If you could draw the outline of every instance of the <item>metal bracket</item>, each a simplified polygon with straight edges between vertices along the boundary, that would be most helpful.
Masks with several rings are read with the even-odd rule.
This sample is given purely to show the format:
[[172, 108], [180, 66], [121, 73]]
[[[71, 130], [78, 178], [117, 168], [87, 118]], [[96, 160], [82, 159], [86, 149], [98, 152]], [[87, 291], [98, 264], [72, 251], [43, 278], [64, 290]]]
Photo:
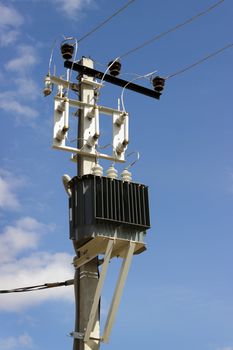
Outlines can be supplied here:
[[84, 333], [80, 332], [72, 332], [68, 334], [75, 339], [83, 339], [84, 337]]
[[107, 237], [97, 237], [79, 248], [80, 257], [74, 259], [74, 266], [78, 268], [84, 265], [100, 254], [104, 254], [104, 258], [101, 271], [98, 282], [87, 326], [84, 335], [81, 333], [76, 334], [77, 339], [84, 339], [84, 342], [88, 342], [91, 338], [91, 333], [94, 325], [96, 313], [97, 312], [102, 290], [111, 258], [115, 256], [123, 258], [121, 268], [109, 311], [105, 325], [103, 335], [100, 340], [105, 343], [109, 341], [110, 334], [115, 318], [122, 294], [132, 259], [134, 253], [135, 253], [146, 244], [127, 240], [109, 238]]
[[130, 90], [158, 99], [160, 98], [161, 93], [155, 91], [147, 88], [127, 81], [102, 72], [89, 67], [87, 67], [71, 61], [65, 61], [64, 64], [65, 67], [81, 73], [81, 74], [85, 74], [91, 77], [102, 79], [115, 85], [117, 85]]
[[[69, 152], [94, 159], [99, 158], [116, 162], [125, 162], [124, 155], [128, 142], [128, 115], [123, 111], [107, 107], [94, 105], [94, 104], [78, 101], [57, 95], [54, 98], [54, 122], [53, 143], [52, 148]], [[69, 107], [80, 108], [84, 109], [86, 118], [84, 118], [84, 130], [83, 143], [88, 144], [81, 148], [71, 147], [66, 144], [68, 130], [69, 128]], [[97, 144], [99, 136], [99, 113], [112, 116], [113, 120], [113, 151], [111, 155], [100, 153], [96, 151], [95, 144]], [[114, 124], [114, 122], [122, 118], [123, 115], [123, 119], [122, 125]], [[116, 151], [119, 147], [120, 144], [125, 146], [117, 153]], [[62, 87], [67, 85], [67, 81], [62, 81], [63, 83]], [[77, 157], [73, 156], [71, 160], [77, 161]], [[62, 78], [55, 81], [61, 83]]]
[[102, 290], [104, 282], [106, 276], [113, 247], [114, 242], [113, 240], [109, 240], [105, 254], [105, 256], [98, 282], [93, 302], [91, 310], [90, 315], [85, 334], [84, 339], [87, 342], [89, 340], [90, 336], [95, 320], [96, 313], [98, 308]]
[[116, 287], [112, 301], [108, 314], [107, 319], [105, 324], [104, 333], [102, 337], [102, 341], [106, 343], [109, 341], [110, 334], [115, 318], [122, 294], [124, 286], [132, 259], [135, 247], [135, 242], [130, 241], [128, 247], [125, 252], [125, 256], [123, 260], [120, 273], [118, 279]]
[[61, 150], [64, 151], [74, 153], [71, 158], [72, 161], [77, 162], [77, 156], [78, 154], [86, 157], [92, 158], [94, 159], [99, 158], [112, 161], [114, 162], [125, 163], [125, 160], [116, 158], [116, 157], [108, 155], [101, 153], [95, 154], [97, 153], [92, 153], [86, 152], [80, 149], [72, 147], [67, 146], [63, 146], [58, 144], [54, 142], [53, 146], [53, 149]]

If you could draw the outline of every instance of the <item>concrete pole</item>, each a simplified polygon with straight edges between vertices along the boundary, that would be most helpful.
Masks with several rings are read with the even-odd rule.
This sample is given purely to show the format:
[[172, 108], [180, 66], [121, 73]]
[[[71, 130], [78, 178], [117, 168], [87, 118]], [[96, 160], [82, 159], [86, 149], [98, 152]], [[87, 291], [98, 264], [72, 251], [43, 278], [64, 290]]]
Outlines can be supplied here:
[[[75, 271], [74, 282], [74, 286], [76, 310], [75, 331], [76, 332], [84, 333], [87, 325], [99, 277], [98, 264], [98, 258], [96, 258]], [[91, 335], [91, 338], [88, 342], [84, 343], [83, 339], [74, 339], [73, 350], [98, 350], [100, 346], [100, 313], [98, 310]], [[94, 163], [92, 159], [87, 157], [79, 156], [78, 159], [78, 164], [77, 173], [79, 177], [86, 174], [90, 174]], [[93, 86], [86, 84], [80, 80], [80, 100], [86, 102], [93, 103], [94, 95], [94, 91]], [[84, 142], [84, 121], [87, 111], [84, 109], [80, 109], [79, 113], [78, 134], [78, 148], [82, 147]], [[82, 58], [80, 63], [93, 69], [93, 61], [88, 58]], [[74, 242], [74, 248], [78, 247], [78, 242]], [[92, 78], [85, 76], [86, 79], [93, 80]]]

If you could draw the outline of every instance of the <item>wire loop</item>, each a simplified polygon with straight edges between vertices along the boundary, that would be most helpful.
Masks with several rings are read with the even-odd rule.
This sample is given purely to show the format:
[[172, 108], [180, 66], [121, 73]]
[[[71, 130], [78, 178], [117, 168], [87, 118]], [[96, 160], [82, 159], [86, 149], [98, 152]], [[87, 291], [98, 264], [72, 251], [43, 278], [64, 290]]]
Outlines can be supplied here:
[[156, 70], [154, 71], [153, 71], [144, 75], [139, 75], [135, 78], [130, 81], [122, 88], [121, 97], [121, 103], [123, 111], [126, 112], [124, 102], [124, 92], [127, 86], [131, 83], [139, 79], [143, 78], [147, 78], [151, 76], [158, 71]]
[[140, 157], [140, 153], [137, 151], [134, 151], [130, 152], [130, 153], [126, 155], [126, 159], [132, 155], [135, 154], [137, 155], [137, 158], [126, 167], [124, 168], [128, 170], [130, 167], [134, 166], [137, 161], [139, 161]]

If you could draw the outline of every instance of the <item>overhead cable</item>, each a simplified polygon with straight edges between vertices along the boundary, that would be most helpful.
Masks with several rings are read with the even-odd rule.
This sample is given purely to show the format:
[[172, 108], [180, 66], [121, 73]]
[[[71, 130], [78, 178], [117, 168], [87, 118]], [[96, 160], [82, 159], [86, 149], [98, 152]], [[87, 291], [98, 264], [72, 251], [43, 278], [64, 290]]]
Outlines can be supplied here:
[[[67, 38], [67, 37], [63, 35], [64, 40], [69, 39], [74, 39], [76, 44], [76, 51], [77, 53], [77, 49], [78, 43], [82, 41], [86, 38], [92, 34], [107, 23], [113, 18], [126, 9], [129, 5], [135, 1], [136, 0], [131, 0], [126, 3], [126, 4], [111, 15], [98, 25], [84, 35], [78, 40], [75, 38], [71, 37]], [[50, 71], [53, 57], [54, 53], [55, 46], [57, 42], [57, 38], [56, 38], [52, 46], [51, 51], [49, 62], [48, 74], [49, 73], [50, 75]]]
[[233, 43], [231, 43], [221, 48], [216, 51], [213, 52], [197, 61], [190, 65], [185, 67], [184, 68], [179, 70], [174, 73], [171, 74], [166, 77], [165, 78], [165, 79], [169, 79], [173, 77], [183, 73], [191, 69], [207, 60], [221, 53], [227, 49], [233, 46]]
[[145, 79], [152, 76], [153, 74], [157, 72], [157, 70], [154, 71], [143, 75], [138, 75], [133, 79], [126, 84], [123, 88], [121, 94], [121, 104], [124, 112], [126, 112], [124, 102], [124, 93], [127, 86], [138, 79], [140, 79], [145, 78]]
[[123, 11], [124, 10], [131, 4], [136, 0], [130, 0], [122, 7], [115, 12], [110, 16], [103, 21], [98, 25], [81, 37], [78, 41], [79, 42], [83, 41], [85, 39], [96, 31], [107, 23], [113, 18]]
[[120, 58], [123, 58], [134, 52], [163, 37], [172, 32], [173, 32], [190, 23], [202, 16], [208, 13], [214, 9], [226, 0], [219, 0], [211, 6], [201, 12], [200, 12], [184, 21], [167, 30], [156, 35], [150, 39], [137, 46], [136, 47], [131, 49], [125, 53], [120, 56]]
[[14, 289], [0, 290], [0, 294], [17, 293], [22, 292], [26, 292], [42, 290], [52, 288], [64, 286], [74, 285], [74, 281], [72, 278], [71, 280], [67, 280], [62, 282], [46, 283], [45, 284], [32, 286], [16, 288]]

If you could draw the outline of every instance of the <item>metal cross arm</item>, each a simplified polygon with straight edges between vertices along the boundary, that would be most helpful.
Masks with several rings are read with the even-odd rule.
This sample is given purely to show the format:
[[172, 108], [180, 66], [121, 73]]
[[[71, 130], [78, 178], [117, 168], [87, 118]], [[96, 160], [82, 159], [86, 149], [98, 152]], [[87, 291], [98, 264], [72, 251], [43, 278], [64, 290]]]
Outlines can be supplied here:
[[64, 64], [65, 67], [94, 78], [101, 79], [113, 84], [136, 92], [159, 100], [161, 93], [145, 87], [113, 76], [109, 74], [106, 74], [102, 72], [89, 67], [78, 64], [71, 61], [65, 61]]

